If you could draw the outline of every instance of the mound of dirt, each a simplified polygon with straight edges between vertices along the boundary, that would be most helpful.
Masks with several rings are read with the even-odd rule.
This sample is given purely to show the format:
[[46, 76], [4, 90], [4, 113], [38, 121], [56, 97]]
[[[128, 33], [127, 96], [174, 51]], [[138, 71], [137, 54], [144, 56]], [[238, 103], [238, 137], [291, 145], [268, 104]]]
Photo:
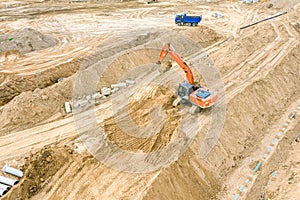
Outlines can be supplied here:
[[[2, 91], [0, 94], [0, 106], [7, 103], [22, 92], [27, 91], [32, 91], [38, 88], [42, 89], [51, 85], [57, 82], [58, 78], [65, 78], [70, 76], [77, 72], [79, 68], [83, 70], [92, 66], [97, 63], [94, 67], [95, 69], [103, 67], [103, 64], [98, 61], [107, 58], [149, 41], [158, 36], [158, 33], [147, 33], [149, 34], [137, 36], [133, 38], [128, 42], [124, 42], [120, 41], [119, 45], [111, 46], [112, 41], [110, 40], [95, 49], [94, 52], [85, 58], [77, 59], [43, 70], [32, 73], [19, 75], [15, 74], [0, 74], [0, 90]], [[137, 65], [147, 63], [155, 63], [157, 60], [158, 51], [154, 53], [150, 50], [140, 50], [143, 52], [132, 52], [120, 57], [111, 64], [105, 72], [103, 78], [100, 83], [99, 89], [103, 86], [110, 86], [110, 84], [116, 83], [121, 76], [123, 74], [130, 68]], [[0, 54], [0, 59], [5, 60], [12, 59], [15, 55], [19, 55], [17, 51], [10, 51], [10, 53], [7, 52]], [[115, 42], [117, 38], [113, 38]]]
[[68, 146], [60, 147], [54, 147], [46, 146], [40, 151], [30, 156], [25, 158], [26, 161], [21, 170], [25, 173], [19, 184], [2, 199], [29, 199], [35, 195], [39, 192], [50, 182], [52, 177], [67, 163], [69, 162], [70, 156], [73, 152]]
[[143, 49], [135, 51], [131, 51], [120, 56], [112, 62], [104, 72], [100, 81], [98, 87], [99, 91], [101, 87], [105, 86], [109, 86], [112, 84], [119, 82], [122, 77], [129, 72], [131, 72], [130, 76], [133, 79], [139, 76], [139, 72], [138, 69], [135, 71], [131, 71], [136, 67], [141, 66], [146, 64], [153, 63], [153, 64], [157, 62], [159, 53], [159, 50], [151, 49]]
[[33, 91], [24, 92], [19, 95], [3, 107], [0, 111], [0, 127], [5, 129], [7, 131], [3, 131], [3, 134], [12, 129], [20, 130], [31, 127], [35, 124], [44, 120], [54, 115], [59, 116], [63, 116], [65, 112], [64, 109], [64, 102], [71, 100], [72, 96], [72, 82], [71, 77], [70, 79], [66, 79], [50, 87], [43, 89], [36, 89]]
[[41, 89], [52, 85], [56, 83], [58, 79], [63, 77], [65, 78], [70, 76], [74, 74], [79, 69], [80, 61], [75, 59], [71, 61], [57, 66], [56, 66], [40, 71], [34, 73], [18, 75], [19, 74], [10, 74], [0, 73], [0, 91], [1, 89], [0, 98], [0, 106], [5, 104], [12, 100], [16, 96], [17, 96], [23, 92], [28, 91], [32, 91], [37, 88]]
[[170, 59], [169, 61], [168, 61], [161, 63], [159, 69], [160, 73], [163, 73], [169, 70], [170, 70], [171, 66], [172, 68], [172, 63]]
[[143, 199], [144, 200], [160, 199], [164, 200], [173, 199], [195, 199], [208, 200], [217, 199], [216, 194], [219, 190], [218, 181], [213, 177], [215, 176], [212, 172], [208, 170], [201, 164], [192, 151], [188, 150], [185, 154], [181, 156], [179, 160], [175, 162], [170, 166], [167, 169], [163, 170], [152, 184], [151, 187]]
[[49, 36], [44, 35], [38, 31], [35, 30], [31, 28], [24, 28], [26, 29], [19, 30], [10, 34], [6, 35], [0, 35], [0, 53], [5, 52], [11, 50], [17, 50], [22, 54], [47, 48], [53, 46], [57, 44], [57, 40], [56, 39]]
[[[145, 31], [143, 31], [148, 34], [145, 34], [136, 33], [136, 35], [135, 36], [132, 32], [130, 35], [122, 35], [122, 34], [118, 37], [113, 37], [107, 40], [101, 45], [94, 50], [90, 55], [83, 59], [83, 61], [81, 65], [81, 69], [84, 69], [90, 67], [100, 61], [110, 57], [129, 50], [137, 46], [147, 43], [147, 42], [155, 40], [161, 33], [156, 31], [152, 31], [146, 30]], [[136, 58], [142, 58], [146, 56], [146, 54], [145, 54], [140, 56], [141, 57], [136, 56]], [[117, 69], [121, 68], [121, 64], [119, 63], [118, 62], [118, 67]], [[123, 40], [123, 38], [126, 38], [126, 41]]]
[[185, 35], [193, 40], [204, 48], [205, 48], [212, 45], [217, 42], [221, 39], [223, 38], [223, 36], [219, 34], [214, 30], [206, 26], [197, 26], [199, 27], [194, 27], [184, 28], [184, 30], [180, 30], [180, 33], [184, 35]]

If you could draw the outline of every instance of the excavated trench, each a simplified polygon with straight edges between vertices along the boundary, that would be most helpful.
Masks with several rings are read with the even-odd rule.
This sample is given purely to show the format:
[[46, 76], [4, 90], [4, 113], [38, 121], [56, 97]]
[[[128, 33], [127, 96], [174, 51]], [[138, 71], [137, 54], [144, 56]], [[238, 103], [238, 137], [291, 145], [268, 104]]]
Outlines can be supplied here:
[[2, 73], [1, 75], [2, 79], [0, 86], [1, 93], [0, 98], [0, 105], [4, 105], [11, 101], [15, 97], [19, 95], [23, 92], [32, 91], [38, 88], [41, 89], [48, 87], [58, 82], [58, 78], [66, 78], [72, 75], [78, 71], [80, 64], [80, 60], [73, 60], [73, 61], [49, 68], [42, 71], [23, 75]]

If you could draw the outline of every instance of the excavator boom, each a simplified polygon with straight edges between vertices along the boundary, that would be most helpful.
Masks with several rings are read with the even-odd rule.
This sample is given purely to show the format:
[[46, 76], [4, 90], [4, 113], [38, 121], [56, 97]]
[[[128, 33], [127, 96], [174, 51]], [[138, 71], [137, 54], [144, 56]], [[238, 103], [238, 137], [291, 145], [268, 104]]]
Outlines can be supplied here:
[[183, 61], [183, 60], [175, 51], [171, 46], [170, 43], [166, 43], [163, 47], [160, 53], [160, 58], [159, 63], [161, 63], [168, 54], [169, 54], [172, 59], [176, 61], [176, 62], [184, 71], [186, 75], [188, 81], [192, 86], [194, 83], [194, 77], [192, 72], [188, 65]]

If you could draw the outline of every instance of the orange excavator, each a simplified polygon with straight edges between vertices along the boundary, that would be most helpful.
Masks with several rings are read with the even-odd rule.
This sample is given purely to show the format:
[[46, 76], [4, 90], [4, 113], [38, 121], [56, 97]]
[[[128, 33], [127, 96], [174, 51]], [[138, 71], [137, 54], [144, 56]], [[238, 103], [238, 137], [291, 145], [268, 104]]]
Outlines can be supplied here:
[[194, 77], [192, 72], [188, 65], [183, 60], [175, 51], [172, 47], [170, 43], [166, 43], [163, 47], [160, 53], [160, 58], [157, 64], [161, 64], [165, 57], [169, 54], [172, 59], [175, 60], [178, 65], [182, 68], [186, 75], [187, 79], [188, 82], [184, 82], [180, 84], [179, 85], [177, 95], [178, 93], [178, 95], [177, 99], [173, 102], [173, 106], [176, 107], [179, 103], [183, 101], [188, 102], [192, 104], [190, 111], [191, 114], [195, 114], [199, 108], [205, 109], [206, 108], [213, 106], [218, 97], [216, 92], [211, 90], [211, 89], [198, 85], [196, 86], [194, 81]]

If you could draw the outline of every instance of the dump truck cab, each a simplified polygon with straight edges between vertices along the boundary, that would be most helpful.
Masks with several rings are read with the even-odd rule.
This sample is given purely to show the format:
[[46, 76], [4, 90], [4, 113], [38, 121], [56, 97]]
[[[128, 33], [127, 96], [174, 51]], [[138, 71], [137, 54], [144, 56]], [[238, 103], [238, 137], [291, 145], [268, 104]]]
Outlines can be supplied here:
[[178, 13], [180, 14], [176, 14], [175, 19], [175, 23], [177, 24], [182, 22], [184, 16], [186, 16], [186, 13]]

